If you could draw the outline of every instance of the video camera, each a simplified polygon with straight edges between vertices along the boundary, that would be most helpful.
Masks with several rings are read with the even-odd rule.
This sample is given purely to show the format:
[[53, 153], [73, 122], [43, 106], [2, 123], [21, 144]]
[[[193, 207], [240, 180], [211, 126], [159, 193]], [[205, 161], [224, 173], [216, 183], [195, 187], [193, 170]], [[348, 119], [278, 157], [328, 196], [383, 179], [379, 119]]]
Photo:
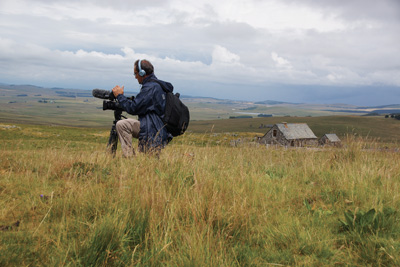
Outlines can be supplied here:
[[92, 95], [97, 98], [104, 99], [105, 99], [103, 102], [103, 110], [116, 110], [121, 109], [112, 91], [105, 90], [99, 89], [93, 89], [92, 91]]
[[[112, 91], [100, 89], [93, 89], [92, 91], [92, 95], [97, 98], [104, 99], [105, 99], [103, 102], [103, 110], [121, 110], [121, 108], [119, 105], [119, 104]], [[130, 100], [134, 100], [134, 96], [132, 96], [127, 98]]]
[[[114, 119], [113, 124], [111, 128], [109, 140], [107, 145], [107, 149], [111, 154], [115, 156], [116, 151], [118, 142], [118, 138], [116, 128], [116, 123], [123, 118], [127, 119], [126, 118], [126, 117], [122, 115], [123, 110], [120, 106], [112, 91], [105, 90], [101, 89], [93, 89], [92, 91], [92, 95], [97, 98], [104, 99], [103, 104], [103, 110], [114, 110]], [[128, 98], [128, 99], [133, 100], [134, 98], [133, 96]]]

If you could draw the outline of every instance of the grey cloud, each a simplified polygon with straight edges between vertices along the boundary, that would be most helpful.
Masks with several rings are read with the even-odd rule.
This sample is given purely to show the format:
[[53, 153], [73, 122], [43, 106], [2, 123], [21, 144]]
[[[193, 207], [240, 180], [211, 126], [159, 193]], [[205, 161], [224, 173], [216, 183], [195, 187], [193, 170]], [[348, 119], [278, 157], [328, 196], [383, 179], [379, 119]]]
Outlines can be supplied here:
[[209, 25], [202, 30], [205, 36], [211, 40], [215, 42], [223, 42], [232, 44], [237, 43], [252, 44], [256, 36], [257, 31], [252, 27], [248, 24], [229, 21], [227, 22], [216, 22]]
[[[92, 4], [97, 6], [101, 6], [117, 10], [125, 11], [135, 9], [142, 9], [150, 7], [160, 7], [165, 6], [169, 4], [169, 0], [145, 0], [147, 1], [139, 0], [115, 0], [111, 1], [105, 0], [69, 0], [68, 3], [70, 5], [74, 5], [78, 8], [84, 4]], [[54, 5], [65, 4], [65, 0], [35, 0], [35, 2], [50, 5]]]
[[308, 6], [312, 8], [317, 8], [325, 14], [329, 16], [338, 16], [344, 19], [351, 21], [362, 19], [372, 19], [388, 21], [394, 21], [399, 22], [400, 18], [400, 1], [396, 0], [356, 0], [348, 1], [336, 0], [322, 1], [306, 0], [302, 1], [288, 0], [283, 0], [289, 4], [298, 5], [304, 5]]
[[[294, 28], [275, 31], [265, 28], [254, 28], [249, 23], [220, 19], [214, 6], [203, 4], [196, 16], [165, 1], [74, 1], [68, 1], [69, 6], [78, 6], [91, 3], [102, 12], [111, 11], [115, 15], [125, 16], [121, 22], [105, 14], [88, 18], [79, 14], [75, 17], [61, 13], [61, 17], [43, 16], [26, 12], [16, 14], [0, 11], [0, 82], [17, 83], [21, 81], [38, 85], [63, 86], [88, 89], [102, 85], [107, 88], [117, 83], [137, 88], [137, 84], [131, 75], [132, 62], [137, 58], [147, 58], [154, 62], [159, 77], [169, 80], [186, 90], [185, 94], [242, 99], [273, 99], [296, 102], [296, 98], [304, 102], [317, 100], [322, 101], [326, 95], [333, 101], [343, 102], [347, 98], [355, 103], [357, 96], [366, 103], [368, 98], [360, 95], [364, 92], [377, 98], [371, 88], [379, 83], [381, 91], [392, 94], [392, 99], [385, 97], [385, 101], [399, 99], [399, 94], [393, 94], [393, 88], [400, 88], [400, 56], [398, 28], [400, 24], [396, 19], [399, 9], [389, 12], [387, 20], [381, 15], [391, 8], [397, 8], [398, 4], [391, 1], [382, 1], [382, 5], [373, 4], [370, 8], [365, 1], [285, 1], [292, 5], [305, 5], [328, 16], [335, 16], [346, 23], [343, 29], [322, 32], [312, 29], [307, 30]], [[48, 1], [42, 0], [37, 2], [60, 7], [61, 12], [66, 1]], [[165, 16], [166, 21], [160, 20], [153, 23], [154, 13]], [[329, 86], [334, 89], [325, 94]], [[371, 21], [371, 25], [360, 21]]]

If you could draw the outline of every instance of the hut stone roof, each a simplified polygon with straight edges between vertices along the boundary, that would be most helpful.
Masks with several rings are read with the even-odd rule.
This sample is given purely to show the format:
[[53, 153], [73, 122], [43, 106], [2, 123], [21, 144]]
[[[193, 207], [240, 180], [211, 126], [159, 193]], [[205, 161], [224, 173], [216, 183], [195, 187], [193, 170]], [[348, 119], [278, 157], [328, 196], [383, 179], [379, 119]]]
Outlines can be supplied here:
[[339, 142], [341, 141], [336, 134], [325, 134], [325, 135], [330, 142]]
[[287, 140], [300, 139], [318, 139], [306, 123], [281, 123], [280, 124], [276, 124], [276, 125], [285, 137]]

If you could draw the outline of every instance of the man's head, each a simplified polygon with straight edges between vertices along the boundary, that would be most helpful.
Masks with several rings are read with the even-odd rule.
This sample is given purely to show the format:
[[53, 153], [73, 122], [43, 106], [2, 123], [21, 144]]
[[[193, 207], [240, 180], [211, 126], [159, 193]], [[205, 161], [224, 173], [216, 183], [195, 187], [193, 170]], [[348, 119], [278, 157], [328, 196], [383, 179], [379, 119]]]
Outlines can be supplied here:
[[135, 77], [138, 81], [139, 84], [142, 84], [143, 81], [146, 77], [154, 72], [154, 68], [152, 64], [147, 60], [143, 59], [145, 60], [139, 60], [135, 61], [134, 66], [134, 73]]

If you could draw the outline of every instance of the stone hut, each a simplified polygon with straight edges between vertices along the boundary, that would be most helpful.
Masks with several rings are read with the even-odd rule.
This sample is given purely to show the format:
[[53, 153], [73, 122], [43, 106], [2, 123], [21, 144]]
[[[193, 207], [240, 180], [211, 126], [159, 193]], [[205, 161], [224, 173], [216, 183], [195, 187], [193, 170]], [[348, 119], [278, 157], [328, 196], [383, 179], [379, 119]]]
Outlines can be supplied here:
[[260, 138], [259, 142], [262, 144], [273, 145], [277, 145], [295, 147], [316, 146], [318, 143], [318, 139], [306, 123], [288, 123], [284, 122], [282, 123], [273, 125], [273, 126], [264, 136]]
[[335, 134], [326, 134], [320, 138], [319, 141], [319, 145], [325, 146], [323, 145], [334, 146], [341, 146], [341, 141], [337, 135]]

